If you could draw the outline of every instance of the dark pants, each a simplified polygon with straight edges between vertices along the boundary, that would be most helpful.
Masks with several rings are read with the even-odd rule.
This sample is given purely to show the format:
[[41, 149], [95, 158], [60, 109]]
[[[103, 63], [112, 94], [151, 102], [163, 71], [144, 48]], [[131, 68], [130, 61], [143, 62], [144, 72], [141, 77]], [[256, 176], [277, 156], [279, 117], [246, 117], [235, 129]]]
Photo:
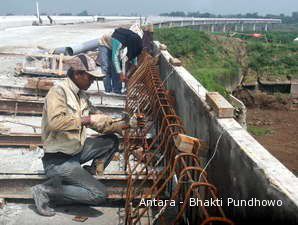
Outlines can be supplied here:
[[78, 203], [92, 205], [96, 205], [104, 202], [107, 196], [106, 187], [100, 182], [94, 178], [91, 174], [81, 167], [81, 164], [93, 159], [100, 159], [105, 161], [104, 166], [105, 168], [109, 164], [118, 148], [118, 137], [112, 133], [108, 135], [104, 135], [96, 138], [87, 138], [81, 152], [73, 156], [61, 153], [46, 153], [42, 159], [47, 177], [50, 179], [43, 184], [49, 191], [48, 195], [52, 203], [61, 205], [62, 204], [67, 204]]

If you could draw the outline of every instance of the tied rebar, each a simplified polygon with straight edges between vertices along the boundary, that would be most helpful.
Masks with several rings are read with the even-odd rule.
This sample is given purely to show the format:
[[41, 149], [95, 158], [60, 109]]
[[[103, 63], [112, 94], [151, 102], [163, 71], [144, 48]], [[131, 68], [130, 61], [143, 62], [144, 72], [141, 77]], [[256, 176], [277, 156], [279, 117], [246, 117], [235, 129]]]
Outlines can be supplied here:
[[[208, 182], [207, 177], [207, 173], [202, 169], [199, 155], [199, 151], [201, 144], [199, 139], [195, 144], [191, 152], [183, 152], [178, 149], [175, 144], [175, 136], [186, 133], [181, 120], [176, 114], [173, 105], [173, 97], [165, 87], [160, 77], [158, 64], [158, 59], [144, 53], [140, 58], [140, 65], [127, 83], [127, 90], [126, 111], [131, 117], [135, 117], [137, 121], [137, 126], [127, 129], [124, 136], [126, 173], [129, 175], [126, 197], [127, 196], [125, 207], [126, 213], [125, 224], [188, 224], [233, 224], [233, 222], [227, 218], [221, 206], [207, 206], [204, 204], [199, 204], [195, 206], [190, 206], [190, 199], [196, 199], [197, 202], [203, 203], [207, 201], [219, 200], [217, 188]], [[157, 206], [139, 204], [145, 200], [155, 200], [155, 203], [162, 199], [165, 204]], [[175, 202], [175, 207], [170, 206], [170, 202]], [[140, 177], [142, 177], [142, 181], [138, 182]], [[148, 187], [148, 183], [152, 184]]]

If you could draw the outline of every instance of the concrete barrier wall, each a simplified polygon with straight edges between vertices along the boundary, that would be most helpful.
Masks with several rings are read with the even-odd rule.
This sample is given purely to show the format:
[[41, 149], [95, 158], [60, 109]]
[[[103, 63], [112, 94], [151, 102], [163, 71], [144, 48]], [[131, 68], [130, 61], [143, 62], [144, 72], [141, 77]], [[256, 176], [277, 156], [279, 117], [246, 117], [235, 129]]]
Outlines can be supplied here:
[[[223, 200], [223, 206], [227, 215], [232, 217], [236, 221], [243, 222], [252, 221], [248, 224], [255, 224], [263, 220], [272, 224], [278, 223], [283, 224], [297, 224], [298, 220], [298, 179], [283, 165], [275, 158], [232, 118], [222, 119], [218, 119], [211, 110], [205, 101], [206, 90], [184, 67], [174, 67], [168, 62], [171, 55], [166, 51], [161, 51], [160, 68], [162, 79], [167, 79], [166, 84], [168, 89], [174, 90], [177, 104], [176, 109], [178, 114], [182, 119], [187, 130], [188, 134], [208, 141], [210, 147], [208, 160], [215, 150], [216, 143], [218, 142], [217, 151], [207, 170], [209, 176], [209, 180], [218, 187], [220, 195]], [[254, 198], [258, 200], [282, 200], [282, 206], [268, 207], [263, 207], [237, 206], [237, 202], [228, 206], [227, 202], [229, 197], [235, 200], [246, 200], [247, 204], [249, 200]], [[155, 42], [158, 48], [159, 43]], [[256, 206], [260, 203], [256, 202]]]

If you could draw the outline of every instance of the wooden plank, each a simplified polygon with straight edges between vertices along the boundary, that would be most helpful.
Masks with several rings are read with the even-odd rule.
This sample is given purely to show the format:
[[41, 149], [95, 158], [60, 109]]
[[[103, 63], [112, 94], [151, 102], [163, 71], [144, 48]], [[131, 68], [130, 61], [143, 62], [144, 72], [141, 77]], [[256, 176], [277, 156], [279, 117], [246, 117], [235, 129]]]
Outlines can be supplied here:
[[60, 53], [59, 62], [59, 66], [58, 75], [63, 75], [63, 56], [65, 55], [61, 54]]
[[216, 114], [217, 117], [220, 118], [233, 118], [234, 114], [234, 107], [221, 95], [217, 92], [208, 92], [206, 95], [206, 101]]
[[[208, 155], [209, 147], [208, 143], [197, 138], [196, 138], [182, 134], [178, 134], [174, 139], [176, 147], [182, 152], [189, 153], [197, 154], [201, 157], [207, 157]], [[199, 148], [196, 147], [198, 146]]]
[[50, 90], [50, 88], [54, 86], [54, 85], [53, 81], [48, 79], [32, 78], [28, 78], [27, 80], [27, 84], [24, 86], [29, 89], [34, 89], [46, 91]]
[[192, 153], [194, 148], [195, 142], [199, 142], [200, 141], [196, 138], [191, 137], [183, 134], [178, 134], [174, 139], [176, 147], [181, 151], [184, 152], [188, 153]]
[[42, 69], [35, 67], [24, 67], [20, 70], [20, 74], [18, 74], [18, 76], [27, 75], [35, 77], [66, 77], [66, 71], [63, 71], [59, 73], [58, 74], [57, 70], [47, 69]]

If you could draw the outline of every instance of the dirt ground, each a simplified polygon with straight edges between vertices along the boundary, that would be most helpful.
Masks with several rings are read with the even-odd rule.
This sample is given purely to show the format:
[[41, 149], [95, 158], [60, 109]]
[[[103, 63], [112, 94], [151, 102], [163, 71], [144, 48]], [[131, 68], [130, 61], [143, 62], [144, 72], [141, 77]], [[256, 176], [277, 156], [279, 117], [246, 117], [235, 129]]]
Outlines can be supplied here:
[[298, 177], [298, 110], [282, 110], [270, 109], [248, 108], [247, 119], [248, 125], [266, 129], [268, 133], [264, 135], [254, 136], [268, 151], [285, 165], [289, 169]]

